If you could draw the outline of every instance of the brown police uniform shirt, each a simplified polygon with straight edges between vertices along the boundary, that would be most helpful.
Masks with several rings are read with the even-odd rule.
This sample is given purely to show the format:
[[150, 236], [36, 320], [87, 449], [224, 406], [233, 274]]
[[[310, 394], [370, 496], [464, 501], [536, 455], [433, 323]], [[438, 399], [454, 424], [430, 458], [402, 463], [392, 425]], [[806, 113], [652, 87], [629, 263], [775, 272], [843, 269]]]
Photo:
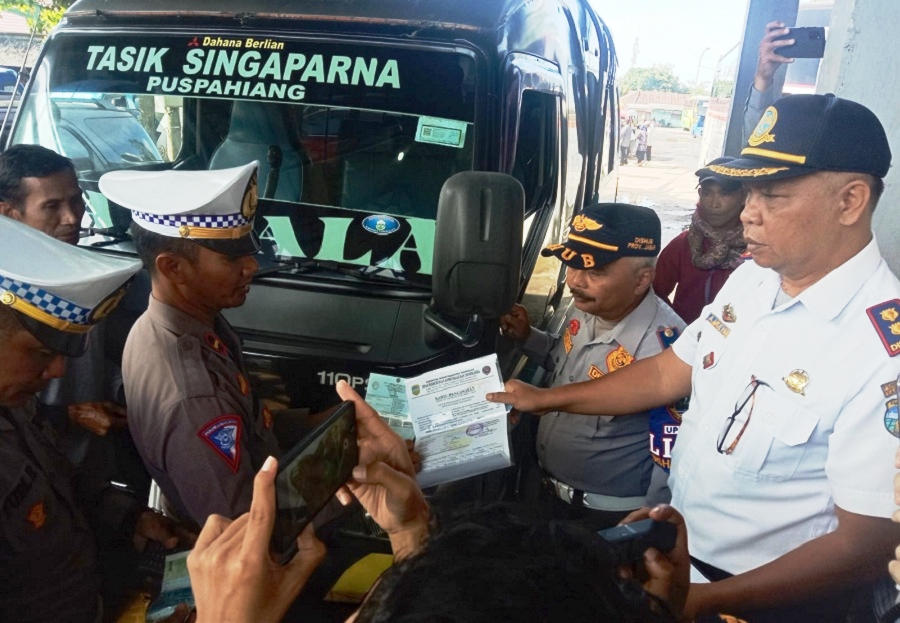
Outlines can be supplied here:
[[31, 413], [23, 409], [7, 410], [0, 407], [0, 579], [0, 621], [37, 622], [51, 621], [92, 622], [97, 618], [100, 583], [94, 537], [82, 509], [96, 500], [86, 500], [83, 492], [77, 487], [74, 469], [39, 427], [33, 423]]
[[159, 485], [171, 509], [181, 518], [203, 525], [208, 515], [214, 513], [233, 518], [249, 510], [254, 475], [268, 455], [280, 456], [280, 452], [272, 430], [272, 415], [252, 396], [242, 354], [240, 339], [224, 318], [218, 315], [212, 329], [186, 313], [158, 301], [151, 296], [147, 311], [137, 320], [127, 339], [123, 360], [123, 373], [128, 409], [128, 425], [137, 448], [152, 477]]

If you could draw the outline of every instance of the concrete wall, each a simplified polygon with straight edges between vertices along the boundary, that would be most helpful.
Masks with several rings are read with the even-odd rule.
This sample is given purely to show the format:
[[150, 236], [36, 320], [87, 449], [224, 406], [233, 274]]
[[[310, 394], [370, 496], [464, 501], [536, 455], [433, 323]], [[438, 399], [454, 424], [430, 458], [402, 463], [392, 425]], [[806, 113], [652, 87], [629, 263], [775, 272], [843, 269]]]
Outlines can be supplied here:
[[884, 125], [893, 154], [893, 165], [886, 179], [886, 190], [875, 213], [874, 228], [882, 252], [895, 274], [900, 275], [900, 159], [900, 30], [900, 0], [836, 0], [824, 58], [819, 72], [817, 93], [831, 93], [860, 102], [874, 111]]

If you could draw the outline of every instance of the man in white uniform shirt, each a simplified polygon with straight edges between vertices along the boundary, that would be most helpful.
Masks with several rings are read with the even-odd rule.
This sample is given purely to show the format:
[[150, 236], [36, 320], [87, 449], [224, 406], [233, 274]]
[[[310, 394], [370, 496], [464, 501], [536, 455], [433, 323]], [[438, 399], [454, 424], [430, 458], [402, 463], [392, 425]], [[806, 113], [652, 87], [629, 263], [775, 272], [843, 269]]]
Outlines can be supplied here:
[[890, 163], [890, 150], [881, 123], [867, 107], [829, 95], [794, 95], [777, 101], [767, 109], [739, 159], [713, 168], [717, 174], [742, 181], [749, 192], [742, 216], [745, 238], [754, 260], [737, 269], [715, 299], [670, 349], [602, 379], [543, 391], [512, 380], [503, 392], [488, 397], [526, 411], [560, 409], [577, 413], [628, 413], [675, 399], [692, 389], [690, 408], [684, 416], [672, 462], [673, 503], [686, 517], [695, 571], [686, 613], [690, 617], [726, 611], [751, 621], [842, 621], [852, 588], [879, 577], [900, 534], [889, 518], [893, 512], [892, 459], [897, 442], [897, 376], [900, 364], [900, 285], [881, 257], [871, 229], [871, 218]]

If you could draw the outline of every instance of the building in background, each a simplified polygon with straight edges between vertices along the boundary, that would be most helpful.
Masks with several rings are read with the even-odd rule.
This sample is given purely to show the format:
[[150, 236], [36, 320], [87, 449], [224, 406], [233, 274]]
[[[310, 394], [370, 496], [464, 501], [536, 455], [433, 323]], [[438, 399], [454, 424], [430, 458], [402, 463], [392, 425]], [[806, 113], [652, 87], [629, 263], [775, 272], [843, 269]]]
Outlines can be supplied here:
[[623, 118], [629, 118], [638, 124], [653, 120], [657, 127], [680, 127], [682, 122], [682, 116], [688, 96], [684, 94], [664, 91], [655, 91], [635, 90], [622, 95], [620, 99], [620, 106]]

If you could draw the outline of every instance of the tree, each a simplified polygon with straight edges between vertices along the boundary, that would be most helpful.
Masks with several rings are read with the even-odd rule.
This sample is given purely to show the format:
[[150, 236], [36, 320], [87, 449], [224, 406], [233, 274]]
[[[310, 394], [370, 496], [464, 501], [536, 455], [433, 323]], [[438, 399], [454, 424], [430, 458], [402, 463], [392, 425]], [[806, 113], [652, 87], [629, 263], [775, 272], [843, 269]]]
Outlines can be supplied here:
[[734, 87], [734, 80], [728, 80], [720, 79], [715, 81], [714, 81], [711, 93], [712, 97], [729, 98], [733, 97]]
[[61, 19], [66, 9], [72, 4], [74, 0], [0, 0], [0, 11], [6, 11], [18, 14], [25, 17], [30, 28], [40, 34], [47, 34]]
[[688, 93], [688, 89], [674, 74], [672, 64], [656, 64], [648, 68], [631, 67], [623, 76], [621, 86], [623, 93], [635, 90], [643, 90], [666, 91], [678, 93]]

